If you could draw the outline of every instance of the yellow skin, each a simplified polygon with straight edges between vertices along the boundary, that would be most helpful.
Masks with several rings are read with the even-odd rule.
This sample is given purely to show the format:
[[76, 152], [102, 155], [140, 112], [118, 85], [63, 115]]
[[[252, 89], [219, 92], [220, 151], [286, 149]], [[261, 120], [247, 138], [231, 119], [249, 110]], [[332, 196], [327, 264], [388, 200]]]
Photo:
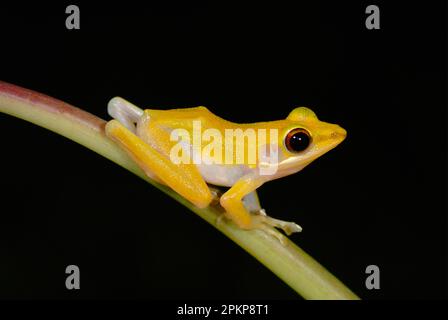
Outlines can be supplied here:
[[[226, 210], [226, 216], [242, 229], [263, 229], [271, 232], [273, 227], [281, 228], [288, 234], [302, 230], [296, 223], [278, 220], [267, 216], [260, 207], [254, 191], [264, 183], [302, 170], [305, 166], [343, 141], [346, 136], [346, 131], [337, 125], [320, 121], [310, 109], [304, 107], [296, 108], [283, 120], [245, 124], [238, 124], [227, 121], [213, 114], [204, 107], [164, 110], [142, 110], [123, 99], [116, 97], [109, 102], [108, 109], [110, 115], [115, 119], [108, 122], [106, 126], [106, 134], [121, 146], [130, 155], [149, 177], [167, 185], [198, 207], [203, 208], [208, 206], [217, 195], [207, 184], [231, 187], [219, 199], [221, 206]], [[266, 141], [263, 145], [257, 138], [257, 155], [260, 148], [265, 147], [269, 150], [278, 147], [278, 156], [277, 169], [274, 174], [262, 175], [258, 169], [265, 162], [257, 156], [255, 163], [248, 163], [248, 156], [238, 163], [234, 156], [232, 162], [225, 164], [185, 163], [175, 164], [170, 157], [170, 151], [178, 142], [170, 140], [171, 131], [175, 129], [183, 129], [193, 136], [193, 121], [200, 121], [202, 131], [212, 127], [225, 137], [225, 129], [254, 129], [257, 136], [260, 129], [266, 129]], [[295, 152], [288, 149], [286, 141], [289, 132], [298, 128], [306, 130], [310, 137], [310, 143], [304, 151]], [[278, 129], [278, 140], [270, 141], [270, 129]], [[233, 140], [235, 148], [245, 140]], [[247, 150], [247, 141], [243, 147]], [[202, 148], [208, 145], [203, 143]]]

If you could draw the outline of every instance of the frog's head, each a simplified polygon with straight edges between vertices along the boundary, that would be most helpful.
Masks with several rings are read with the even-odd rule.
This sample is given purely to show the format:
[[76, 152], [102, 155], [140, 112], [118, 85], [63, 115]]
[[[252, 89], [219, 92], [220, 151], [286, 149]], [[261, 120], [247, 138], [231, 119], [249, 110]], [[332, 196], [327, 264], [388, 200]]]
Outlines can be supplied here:
[[278, 138], [279, 154], [278, 171], [274, 176], [280, 177], [294, 173], [302, 169], [314, 160], [335, 147], [345, 139], [346, 135], [346, 130], [337, 125], [324, 122], [319, 120], [313, 111], [305, 107], [298, 107], [291, 112], [286, 119], [282, 121], [283, 124], [280, 129]]

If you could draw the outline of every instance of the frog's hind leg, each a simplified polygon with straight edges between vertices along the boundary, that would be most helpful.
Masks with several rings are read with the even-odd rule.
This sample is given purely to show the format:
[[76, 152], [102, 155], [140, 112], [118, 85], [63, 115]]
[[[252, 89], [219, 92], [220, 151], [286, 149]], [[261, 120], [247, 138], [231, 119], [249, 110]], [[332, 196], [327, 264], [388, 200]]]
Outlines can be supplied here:
[[136, 132], [136, 124], [140, 118], [143, 114], [143, 110], [139, 108], [133, 104], [124, 99], [120, 97], [115, 97], [109, 101], [108, 106], [108, 112], [110, 116], [117, 120], [122, 124], [129, 130], [134, 133]]
[[159, 150], [147, 143], [116, 120], [110, 120], [106, 126], [106, 135], [117, 142], [134, 160], [150, 178], [154, 173], [159, 180], [168, 186], [198, 207], [203, 208], [208, 206], [212, 200], [212, 195], [208, 187], [194, 164], [176, 164], [170, 160], [168, 150], [170, 146], [163, 143], [169, 143], [169, 133], [162, 131], [154, 132], [153, 137], [155, 144], [159, 143]]

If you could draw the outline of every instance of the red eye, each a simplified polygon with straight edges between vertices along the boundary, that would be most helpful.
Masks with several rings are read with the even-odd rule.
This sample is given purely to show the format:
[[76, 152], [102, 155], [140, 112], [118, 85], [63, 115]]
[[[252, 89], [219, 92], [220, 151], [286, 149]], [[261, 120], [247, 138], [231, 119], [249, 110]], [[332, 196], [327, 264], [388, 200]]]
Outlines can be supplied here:
[[291, 130], [287, 135], [285, 139], [285, 144], [288, 150], [292, 152], [299, 152], [304, 151], [308, 147], [311, 142], [311, 137], [307, 130], [301, 128], [298, 128]]

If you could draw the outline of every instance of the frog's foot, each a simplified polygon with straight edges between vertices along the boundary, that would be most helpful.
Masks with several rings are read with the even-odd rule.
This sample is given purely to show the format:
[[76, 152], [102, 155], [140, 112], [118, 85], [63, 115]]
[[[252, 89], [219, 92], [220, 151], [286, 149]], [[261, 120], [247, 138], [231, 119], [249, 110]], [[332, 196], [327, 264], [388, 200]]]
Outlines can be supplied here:
[[214, 205], [219, 204], [220, 197], [221, 197], [223, 193], [220, 189], [209, 186], [210, 194], [211, 192], [212, 198], [211, 205]]
[[288, 244], [286, 236], [273, 227], [269, 225], [262, 223], [255, 228], [262, 231], [268, 235], [269, 235], [275, 238], [284, 246], [285, 246]]
[[223, 226], [221, 225], [225, 222], [226, 218], [224, 211], [223, 213], [218, 214], [217, 219], [216, 217], [216, 222], [215, 222], [217, 227]]
[[143, 110], [122, 98], [118, 97], [114, 97], [109, 101], [108, 106], [108, 112], [113, 118], [117, 120], [129, 130], [133, 133], [137, 132], [136, 131], [136, 127], [135, 125], [140, 117], [143, 115]]
[[257, 213], [253, 218], [254, 219], [254, 223], [259, 226], [262, 225], [267, 225], [271, 227], [278, 228], [284, 231], [288, 236], [296, 232], [301, 232], [302, 228], [297, 224], [293, 222], [290, 222], [277, 219], [271, 217], [267, 215], [264, 209], [260, 209]]

